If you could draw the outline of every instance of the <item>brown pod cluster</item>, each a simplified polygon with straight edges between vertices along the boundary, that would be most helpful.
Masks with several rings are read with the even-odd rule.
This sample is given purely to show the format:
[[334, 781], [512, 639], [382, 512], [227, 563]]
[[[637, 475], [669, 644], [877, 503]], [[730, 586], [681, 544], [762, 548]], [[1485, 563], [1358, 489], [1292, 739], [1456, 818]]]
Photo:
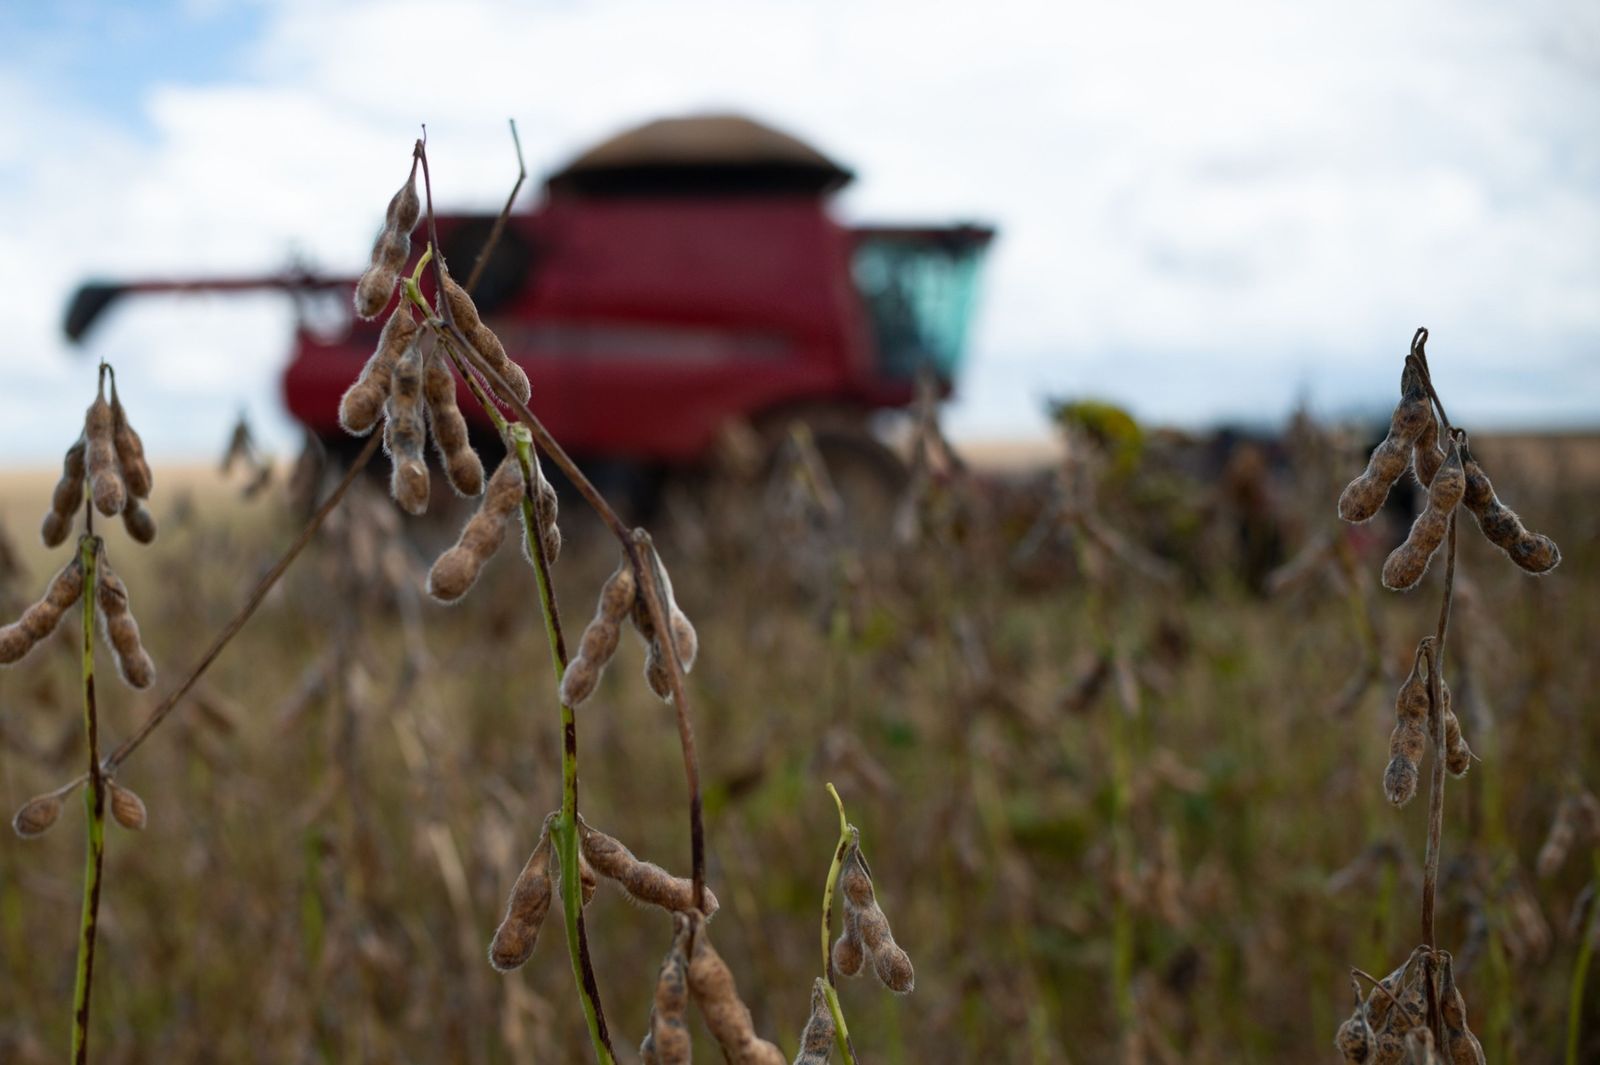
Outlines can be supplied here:
[[635, 577], [630, 562], [625, 558], [602, 586], [595, 615], [585, 629], [580, 640], [578, 653], [568, 664], [561, 683], [561, 699], [566, 706], [576, 707], [586, 701], [596, 688], [606, 666], [614, 654], [619, 643], [622, 623], [634, 606], [637, 590]]
[[1587, 791], [1565, 798], [1560, 804], [1536, 859], [1537, 871], [1542, 878], [1555, 875], [1565, 863], [1575, 844], [1590, 846], [1600, 845], [1600, 800], [1592, 793]]
[[[650, 615], [646, 596], [640, 591], [634, 602], [631, 619], [636, 630], [646, 644], [645, 676], [653, 692], [664, 701], [671, 702], [672, 696], [669, 664], [665, 660], [665, 649]], [[673, 646], [684, 674], [691, 671], [698, 654], [698, 637], [693, 625], [676, 602], [670, 577], [658, 560], [654, 571], [659, 575], [664, 607]]]
[[154, 479], [139, 434], [132, 428], [112, 381], [110, 402], [105, 399], [103, 380], [100, 392], [86, 412], [83, 433], [64, 455], [61, 476], [53, 491], [50, 510], [41, 523], [41, 538], [47, 547], [57, 547], [66, 540], [73, 519], [83, 502], [85, 480], [95, 509], [107, 517], [121, 514], [130, 535], [140, 543], [151, 543], [156, 533], [155, 521], [141, 502], [151, 494]]
[[1408, 365], [1401, 380], [1402, 396], [1392, 415], [1389, 433], [1373, 452], [1363, 473], [1345, 487], [1338, 502], [1338, 515], [1347, 522], [1358, 523], [1370, 520], [1382, 506], [1392, 486], [1402, 475], [1409, 464], [1412, 445], [1433, 419], [1428, 398], [1417, 373]]
[[79, 558], [75, 555], [52, 579], [43, 597], [26, 609], [18, 620], [0, 628], [0, 666], [14, 664], [55, 629], [65, 611], [77, 601], [83, 590], [83, 572]]
[[461, 598], [475, 583], [483, 567], [503, 543], [508, 523], [522, 496], [521, 466], [513, 455], [507, 455], [490, 479], [485, 494], [477, 510], [464, 526], [456, 544], [440, 555], [430, 570], [427, 587], [429, 594], [443, 602], [453, 602]]
[[1432, 988], [1443, 1022], [1443, 1047], [1437, 1046], [1427, 1024], [1429, 947], [1422, 946], [1401, 966], [1382, 980], [1362, 1002], [1358, 993], [1354, 1014], [1340, 1025], [1334, 1041], [1346, 1062], [1362, 1065], [1389, 1065], [1442, 1060], [1450, 1065], [1484, 1065], [1483, 1051], [1468, 1027], [1464, 1003], [1455, 982], [1450, 955], [1440, 950], [1433, 955], [1436, 976]]
[[449, 482], [458, 493], [465, 496], [476, 496], [483, 490], [484, 471], [481, 460], [470, 445], [467, 423], [457, 403], [455, 378], [443, 355], [435, 349], [427, 358], [424, 390], [431, 431]]
[[510, 972], [524, 964], [533, 953], [540, 928], [549, 910], [554, 893], [551, 871], [552, 850], [550, 832], [551, 818], [547, 818], [535, 847], [516, 880], [508, 900], [506, 913], [496, 931], [489, 949], [489, 959], [493, 967], [500, 972]]
[[376, 349], [367, 361], [359, 377], [342, 396], [339, 411], [340, 426], [351, 435], [363, 436], [371, 432], [377, 423], [390, 392], [394, 370], [400, 359], [417, 340], [420, 327], [407, 308], [402, 307], [389, 317], [380, 333]]
[[[673, 876], [657, 865], [638, 859], [624, 844], [588, 825], [579, 819], [581, 852], [598, 874], [615, 882], [635, 901], [675, 912], [691, 912], [694, 908], [692, 880]], [[710, 888], [704, 890], [705, 917], [709, 917], [717, 911], [720, 905]]]
[[37, 837], [49, 830], [57, 821], [62, 810], [62, 800], [58, 793], [48, 793], [28, 800], [17, 812], [12, 821], [13, 828], [18, 836], [25, 839]]
[[96, 509], [103, 515], [109, 517], [119, 514], [125, 505], [128, 493], [118, 465], [114, 436], [114, 417], [111, 406], [101, 393], [91, 405], [86, 413], [84, 435], [87, 445], [85, 462], [91, 499]]
[[[909, 994], [914, 988], [914, 971], [908, 955], [895, 941], [888, 921], [876, 900], [870, 871], [858, 844], [852, 843], [842, 863], [838, 882], [843, 898], [845, 929], [833, 948], [834, 965], [843, 975], [853, 975], [863, 967], [858, 957], [853, 971], [839, 965], [840, 960], [851, 962], [851, 950], [857, 950], [871, 962], [873, 972], [883, 985], [898, 994]], [[840, 943], [852, 941], [856, 946], [844, 946], [842, 959]]]
[[137, 689], [147, 688], [153, 683], [155, 672], [153, 662], [142, 644], [139, 627], [131, 611], [126, 586], [110, 567], [102, 552], [97, 567], [97, 593], [103, 636], [112, 648], [119, 672], [125, 682]]
[[1462, 500], [1466, 489], [1466, 478], [1459, 448], [1452, 442], [1447, 457], [1431, 481], [1428, 491], [1426, 508], [1417, 516], [1405, 541], [1387, 557], [1382, 572], [1383, 585], [1390, 590], [1407, 590], [1415, 586], [1425, 573], [1432, 558], [1445, 538], [1451, 513]]
[[363, 319], [374, 319], [388, 304], [410, 253], [410, 234], [420, 218], [421, 204], [415, 186], [416, 165], [414, 161], [408, 180], [392, 197], [387, 209], [384, 225], [373, 247], [370, 265], [359, 281], [355, 291], [354, 304], [356, 312]]
[[525, 372], [509, 358], [502, 343], [490, 328], [482, 322], [478, 311], [469, 294], [446, 272], [444, 276], [444, 295], [456, 325], [486, 362], [507, 384], [520, 402], [527, 403], [531, 395], [531, 386]]
[[1389, 802], [1396, 807], [1403, 806], [1415, 796], [1419, 777], [1419, 766], [1426, 752], [1430, 704], [1429, 686], [1421, 675], [1423, 652], [1419, 647], [1411, 672], [1398, 691], [1395, 706], [1396, 726], [1391, 735], [1390, 744], [1391, 759], [1384, 774], [1384, 791]]
[[756, 1036], [750, 1011], [739, 997], [732, 972], [711, 944], [706, 923], [698, 914], [691, 917], [691, 935], [693, 943], [688, 969], [688, 984], [708, 1028], [732, 1065], [787, 1065], [782, 1052], [773, 1044]]
[[392, 461], [391, 496], [409, 513], [419, 515], [425, 511], [430, 492], [430, 480], [424, 452], [426, 429], [422, 401], [424, 369], [421, 348], [415, 344], [407, 349], [395, 366], [390, 392], [385, 408], [384, 446]]
[[800, 1036], [800, 1051], [792, 1065], [828, 1065], [835, 1038], [835, 1025], [833, 1016], [826, 999], [824, 981], [818, 977], [814, 983], [811, 1001], [811, 1012]]
[[691, 1041], [687, 1022], [688, 990], [688, 944], [690, 923], [685, 915], [674, 914], [674, 937], [659, 971], [650, 1017], [650, 1028], [640, 1047], [641, 1060], [648, 1065], [691, 1065]]
[[109, 780], [107, 784], [113, 818], [124, 828], [135, 831], [144, 830], [147, 822], [147, 809], [141, 798], [134, 791]]
[[57, 547], [66, 540], [73, 518], [83, 503], [83, 490], [86, 474], [86, 439], [81, 436], [64, 454], [62, 474], [53, 491], [50, 511], [42, 521], [41, 537], [46, 547]]
[[1530, 532], [1515, 513], [1498, 499], [1491, 481], [1468, 451], [1464, 463], [1466, 482], [1464, 502], [1468, 510], [1472, 512], [1483, 535], [1506, 554], [1518, 567], [1531, 574], [1541, 575], [1555, 568], [1562, 561], [1559, 549], [1550, 537]]

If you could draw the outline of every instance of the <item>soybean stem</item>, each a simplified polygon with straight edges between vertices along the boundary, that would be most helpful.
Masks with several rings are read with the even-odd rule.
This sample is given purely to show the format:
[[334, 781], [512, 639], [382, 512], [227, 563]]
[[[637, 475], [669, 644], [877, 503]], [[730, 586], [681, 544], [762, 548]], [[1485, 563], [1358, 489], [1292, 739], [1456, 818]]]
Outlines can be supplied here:
[[[598, 1062], [609, 1065], [614, 1059], [583, 923], [578, 828], [578, 759], [576, 726], [573, 708], [563, 700], [559, 701], [563, 733], [561, 813], [551, 827], [561, 868], [561, 893], [569, 954], [581, 1004]], [[526, 551], [534, 567], [558, 690], [568, 662], [557, 602], [541, 540], [536, 466], [529, 434], [519, 425], [509, 429], [508, 438], [523, 472], [524, 490], [521, 503]]]
[[104, 851], [105, 778], [100, 764], [94, 669], [94, 635], [98, 553], [101, 541], [93, 534], [85, 534], [78, 544], [83, 586], [81, 595], [83, 712], [88, 752], [88, 787], [85, 791], [85, 806], [87, 814], [87, 836], [82, 906], [73, 1003], [72, 1058], [77, 1065], [86, 1063], [91, 991]]

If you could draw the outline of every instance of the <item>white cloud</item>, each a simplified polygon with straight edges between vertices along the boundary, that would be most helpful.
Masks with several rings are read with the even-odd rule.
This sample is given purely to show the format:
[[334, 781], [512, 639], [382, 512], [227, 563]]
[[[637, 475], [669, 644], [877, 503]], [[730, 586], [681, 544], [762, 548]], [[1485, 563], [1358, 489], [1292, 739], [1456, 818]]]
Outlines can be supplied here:
[[[265, 29], [226, 84], [135, 84], [147, 131], [74, 107], [37, 65], [0, 79], [0, 104], [21, 128], [0, 144], [0, 193], [9, 205], [0, 278], [14, 311], [0, 369], [16, 385], [0, 392], [0, 454], [41, 458], [59, 450], [64, 418], [84, 404], [89, 361], [67, 357], [56, 333], [68, 290], [85, 275], [238, 272], [277, 267], [294, 248], [330, 269], [355, 269], [420, 121], [427, 120], [441, 195], [452, 205], [497, 207], [511, 175], [504, 118], [516, 116], [534, 169], [546, 171], [597, 137], [639, 119], [699, 107], [737, 107], [811, 137], [861, 175], [840, 206], [853, 218], [991, 219], [1000, 225], [956, 428], [980, 434], [1025, 424], [1045, 392], [1092, 389], [1164, 420], [1280, 412], [1304, 386], [1329, 407], [1382, 403], [1413, 325], [1434, 328], [1437, 371], [1461, 420], [1595, 420], [1600, 413], [1600, 143], [1599, 22], [1584, 4], [1496, 5], [1349, 3], [1127, 4], [790, 2], [345, 4], [288, 1], [265, 8]], [[160, 301], [119, 312], [90, 344], [91, 355], [112, 353], [167, 404], [150, 446], [163, 453], [216, 446], [241, 401], [267, 422], [277, 404], [276, 370], [287, 348], [288, 312], [262, 303]]]

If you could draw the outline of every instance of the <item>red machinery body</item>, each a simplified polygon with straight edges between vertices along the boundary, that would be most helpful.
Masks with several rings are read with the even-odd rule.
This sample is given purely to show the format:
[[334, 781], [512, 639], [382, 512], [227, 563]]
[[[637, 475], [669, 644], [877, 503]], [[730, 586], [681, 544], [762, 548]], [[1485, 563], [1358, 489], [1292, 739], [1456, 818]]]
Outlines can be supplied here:
[[[981, 227], [849, 228], [835, 221], [828, 197], [850, 174], [792, 138], [741, 119], [721, 117], [657, 121], [606, 142], [553, 176], [534, 211], [511, 216], [475, 294], [482, 315], [531, 379], [533, 410], [574, 454], [683, 466], [702, 459], [731, 419], [755, 423], [821, 407], [858, 415], [910, 403], [916, 370], [929, 363], [948, 390], [960, 360], [979, 262], [993, 231]], [[301, 325], [284, 379], [284, 397], [292, 415], [326, 439], [338, 439], [338, 401], [375, 348], [379, 324], [354, 321], [331, 337]], [[466, 279], [492, 222], [492, 216], [438, 216], [439, 241], [454, 276]], [[356, 280], [300, 277], [256, 281], [290, 289], [328, 288], [347, 296]], [[105, 298], [69, 312], [69, 333], [81, 333], [108, 300], [112, 286], [91, 286]], [[251, 287], [239, 281], [121, 286], [114, 291]], [[413, 263], [425, 240], [421, 227], [414, 235]], [[465, 393], [462, 410], [483, 419]]]

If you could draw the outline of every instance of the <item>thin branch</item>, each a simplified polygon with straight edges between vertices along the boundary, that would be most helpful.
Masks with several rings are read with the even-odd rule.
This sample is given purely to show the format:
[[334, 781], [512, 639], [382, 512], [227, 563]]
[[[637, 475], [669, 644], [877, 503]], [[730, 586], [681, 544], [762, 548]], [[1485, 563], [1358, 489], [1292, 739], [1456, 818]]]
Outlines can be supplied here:
[[526, 178], [526, 170], [520, 140], [514, 118], [509, 123], [518, 163], [518, 175], [503, 209], [497, 217], [488, 237], [478, 254], [464, 287], [469, 292], [474, 290], [493, 250], [501, 237], [517, 196]]
[[95, 608], [101, 540], [90, 532], [81, 538], [79, 548], [83, 585], [81, 596], [83, 713], [87, 744], [89, 785], [84, 798], [87, 815], [85, 867], [73, 1004], [72, 1053], [75, 1065], [86, 1065], [92, 983], [98, 927], [98, 913], [103, 874], [106, 779], [99, 763], [99, 740], [94, 667]]

